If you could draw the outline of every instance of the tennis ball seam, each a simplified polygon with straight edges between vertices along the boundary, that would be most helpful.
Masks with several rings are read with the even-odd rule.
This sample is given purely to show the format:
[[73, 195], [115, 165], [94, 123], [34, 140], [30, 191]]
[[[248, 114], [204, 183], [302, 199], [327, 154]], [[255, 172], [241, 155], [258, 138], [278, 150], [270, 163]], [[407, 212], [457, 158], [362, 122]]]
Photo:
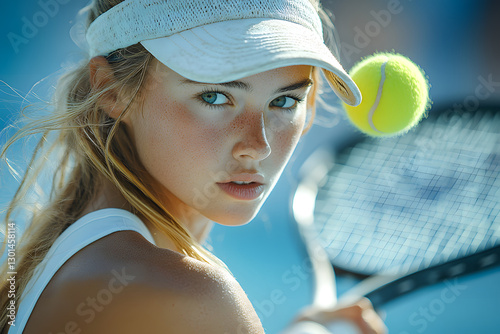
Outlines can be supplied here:
[[381, 66], [381, 78], [380, 80], [376, 98], [368, 114], [368, 122], [371, 128], [375, 131], [381, 134], [385, 133], [376, 128], [375, 124], [373, 122], [373, 117], [376, 110], [377, 109], [380, 102], [383, 90], [383, 86], [386, 79], [386, 73], [385, 69], [387, 64], [389, 60], [386, 60]]
[[344, 108], [351, 123], [364, 133], [370, 136], [379, 137], [390, 137], [404, 134], [419, 123], [422, 118], [426, 117], [426, 113], [431, 103], [429, 99], [429, 83], [422, 69], [405, 56], [393, 53], [378, 53], [362, 60], [351, 69], [350, 74], [358, 86], [363, 96], [363, 101], [355, 107], [343, 103]]

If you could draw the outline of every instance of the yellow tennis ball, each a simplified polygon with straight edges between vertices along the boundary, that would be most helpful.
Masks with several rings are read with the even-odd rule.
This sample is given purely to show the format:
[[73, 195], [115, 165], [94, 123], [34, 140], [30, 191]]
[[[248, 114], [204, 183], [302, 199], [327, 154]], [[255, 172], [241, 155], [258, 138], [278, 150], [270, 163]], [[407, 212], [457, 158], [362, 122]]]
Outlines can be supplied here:
[[363, 132], [371, 136], [380, 137], [386, 137], [398, 135], [405, 133], [421, 121], [429, 104], [429, 86], [423, 71], [414, 63], [402, 55], [390, 53], [378, 53], [366, 58], [354, 66], [350, 72], [350, 75], [362, 93], [362, 102], [355, 107], [344, 104], [345, 109], [351, 122]]

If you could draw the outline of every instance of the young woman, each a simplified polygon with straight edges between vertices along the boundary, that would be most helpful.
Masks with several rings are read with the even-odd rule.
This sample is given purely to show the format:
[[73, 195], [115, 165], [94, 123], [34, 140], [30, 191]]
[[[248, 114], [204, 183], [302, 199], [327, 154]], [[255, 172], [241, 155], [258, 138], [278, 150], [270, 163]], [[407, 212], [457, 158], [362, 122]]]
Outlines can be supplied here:
[[[214, 222], [225, 225], [243, 225], [255, 216], [276, 183], [302, 134], [307, 130], [313, 116], [321, 69], [337, 96], [348, 103], [357, 104], [361, 99], [358, 89], [323, 42], [322, 12], [316, 0], [125, 0], [96, 0], [88, 8], [88, 29], [89, 61], [62, 77], [58, 84], [52, 114], [23, 127], [7, 144], [1, 155], [16, 141], [34, 133], [43, 134], [30, 166], [6, 214], [6, 226], [20, 213], [22, 201], [49, 160], [56, 163], [50, 197], [41, 208], [33, 207], [31, 222], [17, 250], [18, 260], [15, 277], [15, 297], [9, 297], [11, 286], [6, 266], [2, 272], [2, 333], [260, 333], [264, 331], [252, 306], [241, 288], [222, 263], [200, 245]], [[365, 299], [352, 306], [334, 310], [310, 311], [294, 327], [304, 331], [306, 322], [322, 330], [319, 324], [341, 317], [353, 320], [364, 333], [381, 333], [385, 328]]]

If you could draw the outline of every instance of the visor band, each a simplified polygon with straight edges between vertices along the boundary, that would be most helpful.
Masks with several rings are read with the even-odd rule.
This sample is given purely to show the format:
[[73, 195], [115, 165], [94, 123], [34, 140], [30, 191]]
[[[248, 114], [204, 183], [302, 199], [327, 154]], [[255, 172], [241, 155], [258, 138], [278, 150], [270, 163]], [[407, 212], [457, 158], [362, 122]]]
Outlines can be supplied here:
[[321, 21], [316, 10], [309, 0], [270, 0], [266, 1], [252, 0], [160, 0], [126, 0], [110, 9], [95, 19], [87, 30], [86, 37], [89, 47], [90, 57], [101, 55], [105, 56], [114, 51], [147, 40], [170, 36], [174, 34], [200, 26], [224, 21], [254, 18], [262, 18], [279, 19], [297, 23], [317, 33], [322, 39], [322, 30]]

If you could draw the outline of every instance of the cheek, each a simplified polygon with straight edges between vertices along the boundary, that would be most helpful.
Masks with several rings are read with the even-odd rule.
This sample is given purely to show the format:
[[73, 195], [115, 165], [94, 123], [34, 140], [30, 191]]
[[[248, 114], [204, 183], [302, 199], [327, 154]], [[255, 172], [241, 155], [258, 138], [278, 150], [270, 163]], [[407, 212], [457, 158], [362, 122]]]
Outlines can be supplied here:
[[201, 163], [205, 161], [212, 161], [222, 154], [222, 143], [227, 140], [228, 135], [220, 122], [205, 119], [195, 115], [191, 112], [189, 107], [181, 103], [172, 103], [170, 109], [168, 120], [170, 127], [171, 133], [170, 137], [172, 141], [176, 146], [178, 150], [178, 154], [191, 161]]
[[146, 168], [153, 176], [158, 177], [166, 172], [173, 174], [181, 173], [200, 164], [214, 159], [219, 153], [219, 148], [224, 132], [213, 123], [202, 121], [192, 115], [188, 107], [184, 104], [162, 98], [164, 99], [150, 99], [144, 110], [143, 115], [138, 118], [140, 131], [136, 131], [135, 135], [140, 158]]
[[270, 119], [269, 134], [269, 139], [272, 144], [272, 148], [274, 151], [280, 158], [289, 156], [295, 148], [302, 134], [305, 123], [305, 111], [292, 118], [286, 115], [284, 116], [274, 116]]

